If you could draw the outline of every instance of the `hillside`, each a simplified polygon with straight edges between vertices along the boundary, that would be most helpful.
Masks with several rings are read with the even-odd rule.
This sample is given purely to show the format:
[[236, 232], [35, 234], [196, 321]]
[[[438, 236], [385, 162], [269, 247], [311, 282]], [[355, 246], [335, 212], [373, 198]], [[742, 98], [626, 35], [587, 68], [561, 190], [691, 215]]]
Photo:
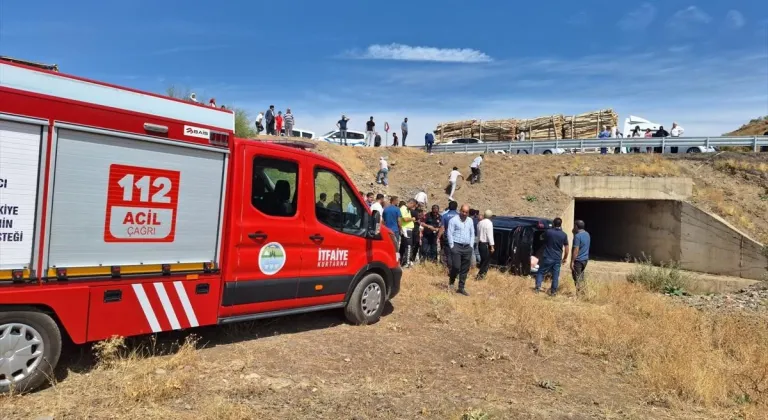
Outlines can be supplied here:
[[727, 136], [756, 136], [765, 135], [768, 131], [768, 116], [754, 119], [749, 122], [750, 123], [745, 124], [738, 129], [723, 135]]
[[[694, 181], [694, 193], [691, 202], [722, 217], [762, 243], [768, 243], [768, 221], [765, 216], [768, 212], [768, 154], [720, 153], [716, 155], [661, 156], [657, 155], [606, 155], [515, 156], [486, 155], [482, 184], [476, 185], [462, 184], [454, 197], [460, 202], [465, 202], [478, 209], [490, 209], [500, 215], [527, 215], [553, 218], [561, 214], [569, 199], [555, 186], [558, 175], [610, 175], [655, 177], [674, 176], [691, 177]], [[444, 190], [451, 167], [456, 166], [467, 176], [473, 154], [436, 154], [431, 156], [418, 149], [404, 148], [371, 149], [361, 148], [345, 148], [321, 143], [316, 151], [341, 163], [359, 188], [365, 192], [372, 191], [409, 198], [421, 189], [425, 189], [432, 202], [444, 207], [448, 201]], [[387, 156], [390, 163], [390, 186], [386, 189], [375, 183], [375, 175], [378, 169], [378, 157]]]

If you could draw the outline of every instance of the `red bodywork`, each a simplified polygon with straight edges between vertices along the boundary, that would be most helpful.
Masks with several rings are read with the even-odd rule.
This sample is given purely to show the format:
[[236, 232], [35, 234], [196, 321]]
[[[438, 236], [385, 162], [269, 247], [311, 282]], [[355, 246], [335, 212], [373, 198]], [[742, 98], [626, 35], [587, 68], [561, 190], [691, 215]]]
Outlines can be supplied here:
[[[44, 309], [56, 317], [74, 343], [82, 343], [116, 336], [130, 336], [220, 323], [230, 317], [240, 317], [344, 302], [355, 281], [368, 271], [376, 271], [387, 279], [390, 297], [399, 291], [400, 272], [392, 243], [383, 227], [381, 239], [368, 239], [340, 233], [318, 222], [314, 216], [315, 195], [312, 171], [319, 167], [337, 172], [354, 190], [357, 199], [363, 202], [352, 182], [338, 164], [317, 154], [284, 146], [237, 138], [229, 130], [229, 152], [219, 269], [209, 273], [138, 277], [122, 279], [96, 278], [88, 280], [62, 281], [42, 275], [27, 283], [0, 283], [0, 309], [28, 306]], [[44, 137], [43, 146], [46, 151], [43, 198], [48, 196], [52, 137], [55, 121], [94, 127], [146, 136], [158, 134], [145, 131], [145, 123], [168, 126], [167, 139], [181, 139], [185, 123], [221, 132], [220, 128], [206, 126], [196, 122], [174, 120], [55, 97], [0, 87], [0, 112], [19, 116], [43, 119], [49, 122], [48, 135]], [[249, 163], [256, 155], [293, 160], [299, 164], [297, 215], [290, 219], [277, 219], [258, 212], [249, 201], [252, 180], [248, 175]], [[264, 241], [251, 239], [247, 234], [254, 231], [266, 232], [268, 241], [280, 240], [289, 255], [284, 268], [274, 277], [265, 276], [258, 271], [258, 252]], [[318, 249], [338, 247], [349, 249], [347, 265], [335, 268], [318, 267]], [[43, 214], [40, 232], [35, 232], [41, 254], [45, 251], [47, 199], [37, 205]], [[47, 272], [41, 260], [35, 268], [38, 274]], [[322, 235], [323, 241], [312, 241], [309, 236]], [[193, 142], [208, 146], [208, 141], [201, 139]], [[72, 77], [36, 69], [60, 77]], [[119, 300], [109, 300], [108, 296], [120, 296]]]

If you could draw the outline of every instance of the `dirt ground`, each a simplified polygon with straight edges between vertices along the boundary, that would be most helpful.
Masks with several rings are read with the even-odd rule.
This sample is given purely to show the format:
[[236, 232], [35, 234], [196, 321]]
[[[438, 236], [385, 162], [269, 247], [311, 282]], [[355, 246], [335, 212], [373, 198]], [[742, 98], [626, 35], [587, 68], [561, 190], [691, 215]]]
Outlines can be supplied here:
[[[659, 392], [637, 377], [638, 366], [614, 360], [584, 347], [569, 344], [567, 338], [525, 336], [496, 318], [494, 305], [504, 305], [507, 297], [518, 296], [531, 307], [550, 312], [552, 308], [567, 309], [579, 304], [569, 290], [556, 299], [533, 295], [526, 281], [492, 272], [486, 282], [470, 282], [471, 297], [465, 298], [449, 291], [438, 269], [416, 269], [406, 272], [402, 291], [377, 325], [356, 327], [344, 323], [339, 312], [312, 314], [196, 331], [199, 351], [188, 345], [162, 356], [113, 359], [107, 350], [100, 361], [92, 357], [89, 348], [70, 346], [59, 373], [59, 384], [29, 395], [0, 398], [3, 419], [107, 419], [111, 418], [180, 419], [254, 419], [258, 418], [333, 419], [689, 419], [756, 418], [759, 408], [734, 404], [714, 408], [684, 401], [671, 392]], [[184, 340], [187, 334], [161, 335], [157, 344], [146, 340], [129, 342], [129, 349], [148, 348], [149, 353], [160, 354], [174, 340]], [[553, 320], [517, 319], [516, 322], [549, 323]], [[594, 301], [596, 311], [605, 304]]]
[[[473, 185], [462, 181], [454, 197], [461, 203], [469, 203], [473, 208], [493, 210], [497, 215], [527, 215], [553, 218], [561, 214], [568, 202], [568, 197], [555, 186], [558, 175], [609, 175], [657, 177], [677, 176], [690, 177], [694, 180], [694, 194], [690, 201], [704, 209], [717, 214], [758, 241], [768, 244], [768, 168], [768, 153], [759, 154], [723, 152], [715, 154], [695, 154], [678, 156], [638, 154], [605, 156], [590, 154], [547, 156], [509, 156], [488, 154], [484, 158], [482, 183]], [[330, 157], [343, 165], [362, 192], [379, 192], [407, 199], [412, 197], [420, 190], [427, 191], [431, 204], [447, 205], [447, 196], [444, 191], [449, 173], [454, 165], [467, 177], [469, 172], [469, 166], [475, 154], [439, 154], [429, 155], [417, 148], [346, 148], [320, 143], [317, 152]], [[379, 156], [386, 156], [390, 164], [389, 188], [375, 184]]]

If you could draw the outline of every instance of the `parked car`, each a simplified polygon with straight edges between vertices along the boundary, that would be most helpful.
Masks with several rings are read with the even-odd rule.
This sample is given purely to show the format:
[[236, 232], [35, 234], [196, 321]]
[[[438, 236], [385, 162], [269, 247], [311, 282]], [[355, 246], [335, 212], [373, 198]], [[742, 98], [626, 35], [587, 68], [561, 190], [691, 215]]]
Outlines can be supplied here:
[[[347, 145], [351, 146], [364, 147], [366, 146], [365, 133], [351, 130], [347, 130]], [[338, 145], [342, 144], [339, 130], [333, 130], [318, 137], [314, 140], [323, 141]]]
[[483, 143], [483, 141], [479, 139], [473, 138], [456, 138], [458, 139], [454, 139], [443, 142], [442, 144], [474, 144]]
[[[442, 142], [441, 144], [449, 144], [453, 145], [460, 144], [480, 144], [485, 143], [481, 140], [476, 138], [458, 138]], [[492, 152], [495, 154], [506, 154], [506, 152], [502, 150], [496, 150]], [[455, 152], [458, 153], [478, 153], [474, 151], [472, 152]]]
[[[291, 137], [310, 139], [312, 139], [316, 137], [315, 132], [296, 128], [295, 127], [292, 131]], [[284, 129], [281, 130], [281, 135], [286, 136], [285, 129]]]
[[530, 275], [533, 271], [531, 265], [531, 259], [542, 247], [544, 243], [544, 232], [553, 227], [553, 220], [544, 218], [523, 216], [519, 217], [497, 216], [492, 218], [494, 232], [495, 250], [491, 257], [491, 265], [497, 267], [503, 272], [509, 272], [516, 275], [525, 276]]

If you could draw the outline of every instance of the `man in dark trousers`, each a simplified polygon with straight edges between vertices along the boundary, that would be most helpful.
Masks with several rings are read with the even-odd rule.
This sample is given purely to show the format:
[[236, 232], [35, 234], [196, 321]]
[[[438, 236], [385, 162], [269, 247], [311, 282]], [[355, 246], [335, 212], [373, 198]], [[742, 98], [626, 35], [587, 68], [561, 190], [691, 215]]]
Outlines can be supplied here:
[[451, 251], [448, 245], [447, 238], [445, 232], [448, 223], [454, 216], [458, 215], [458, 203], [455, 201], [449, 201], [448, 209], [441, 217], [441, 225], [438, 234], [438, 238], [442, 251], [442, 256], [443, 262], [449, 271], [452, 263]]
[[583, 220], [576, 220], [573, 232], [574, 236], [572, 254], [570, 266], [572, 272], [572, 276], [576, 286], [577, 292], [582, 292], [584, 284], [584, 272], [589, 259], [589, 252], [591, 241], [590, 235], [585, 229], [585, 224]]
[[425, 146], [426, 152], [431, 154], [432, 153], [432, 149], [435, 140], [432, 132], [429, 132], [425, 134]]
[[406, 146], [406, 140], [408, 133], [408, 118], [404, 118], [404, 120], [401, 124], [402, 140], [402, 147]]
[[265, 119], [267, 127], [267, 135], [275, 135], [275, 114], [274, 105], [270, 105], [270, 106], [265, 115]]
[[482, 280], [488, 272], [491, 256], [494, 251], [494, 245], [493, 224], [491, 219], [494, 213], [490, 210], [486, 210], [477, 226], [478, 247], [480, 258], [480, 268], [477, 277], [478, 280]]
[[457, 292], [465, 296], [469, 296], [465, 289], [466, 281], [470, 267], [473, 250], [472, 246], [475, 236], [474, 222], [468, 217], [470, 208], [466, 203], [460, 207], [459, 215], [451, 218], [446, 229], [446, 233], [448, 240], [448, 245], [451, 250], [452, 262], [449, 278], [449, 288], [453, 286], [458, 275], [459, 281]]
[[537, 293], [541, 291], [544, 275], [550, 271], [552, 274], [552, 284], [550, 290], [550, 295], [555, 296], [558, 290], [561, 265], [567, 262], [569, 248], [567, 235], [562, 229], [562, 219], [558, 217], [554, 219], [552, 228], [545, 231], [545, 243], [543, 253], [539, 263], [539, 268], [536, 274], [536, 278], [535, 289]]
[[427, 261], [433, 262], [437, 262], [437, 241], [438, 233], [442, 225], [438, 205], [433, 205], [430, 213], [427, 214], [423, 226], [424, 228], [422, 238], [422, 251]]

